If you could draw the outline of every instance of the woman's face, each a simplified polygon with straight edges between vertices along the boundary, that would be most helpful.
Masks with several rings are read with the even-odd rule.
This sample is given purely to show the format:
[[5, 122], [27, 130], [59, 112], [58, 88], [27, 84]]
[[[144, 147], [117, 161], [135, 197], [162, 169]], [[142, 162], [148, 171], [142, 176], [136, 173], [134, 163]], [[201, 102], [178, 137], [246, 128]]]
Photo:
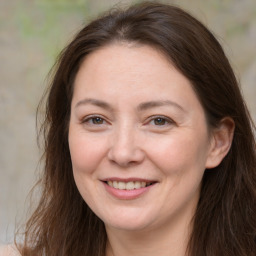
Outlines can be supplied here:
[[206, 122], [204, 111], [188, 80], [179, 72], [175, 69], [165, 57], [155, 49], [148, 46], [131, 46], [123, 44], [114, 44], [98, 50], [88, 55], [82, 64], [76, 77], [74, 85], [74, 93], [71, 106], [71, 116], [69, 130], [69, 143], [75, 181], [78, 188], [83, 198], [89, 206], [103, 221], [107, 228], [116, 228], [126, 230], [144, 230], [161, 227], [185, 219], [189, 220], [193, 214], [199, 197], [200, 185], [203, 174], [208, 163], [211, 141]]

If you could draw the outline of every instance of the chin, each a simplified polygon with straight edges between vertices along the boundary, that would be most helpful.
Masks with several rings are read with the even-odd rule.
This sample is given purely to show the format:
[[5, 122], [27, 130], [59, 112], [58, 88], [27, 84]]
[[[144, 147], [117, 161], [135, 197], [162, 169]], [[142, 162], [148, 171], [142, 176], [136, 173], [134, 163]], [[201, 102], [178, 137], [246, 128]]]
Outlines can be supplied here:
[[154, 220], [153, 216], [146, 216], [146, 214], [134, 214], [128, 213], [124, 215], [117, 214], [119, 215], [111, 215], [111, 217], [106, 219], [102, 218], [103, 222], [104, 222], [106, 227], [127, 231], [140, 231], [144, 230], [148, 228], [153, 224]]
[[146, 227], [149, 227], [149, 224], [145, 223], [141, 223], [135, 222], [134, 224], [134, 220], [129, 221], [128, 223], [128, 221], [124, 223], [125, 222], [119, 223], [105, 223], [106, 228], [115, 229], [125, 231], [130, 231], [134, 232], [138, 231], [142, 231], [148, 228]]

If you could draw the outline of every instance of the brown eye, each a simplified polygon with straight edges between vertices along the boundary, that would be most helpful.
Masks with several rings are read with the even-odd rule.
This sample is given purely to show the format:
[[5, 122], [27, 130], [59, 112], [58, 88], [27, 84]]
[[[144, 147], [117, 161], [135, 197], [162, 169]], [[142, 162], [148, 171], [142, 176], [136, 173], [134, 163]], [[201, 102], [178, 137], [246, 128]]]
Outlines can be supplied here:
[[95, 118], [91, 118], [91, 122], [94, 124], [103, 124], [104, 122], [104, 120], [102, 118], [98, 117], [93, 117]]
[[83, 124], [92, 125], [102, 125], [106, 124], [106, 123], [105, 119], [99, 116], [90, 116], [88, 117], [82, 121]]
[[167, 120], [163, 118], [155, 118], [153, 121], [155, 126], [156, 125], [160, 125], [158, 126], [162, 125], [165, 125], [167, 122]]

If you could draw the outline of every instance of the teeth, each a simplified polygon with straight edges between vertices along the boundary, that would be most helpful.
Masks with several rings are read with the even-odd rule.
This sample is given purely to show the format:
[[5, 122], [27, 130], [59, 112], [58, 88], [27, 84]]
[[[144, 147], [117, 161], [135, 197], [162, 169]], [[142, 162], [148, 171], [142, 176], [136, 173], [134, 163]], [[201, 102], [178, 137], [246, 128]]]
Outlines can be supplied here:
[[[117, 181], [113, 181], [113, 186], [114, 188], [118, 188], [119, 186], [118, 187], [118, 182]], [[112, 185], [110, 184], [109, 184], [110, 186]]]
[[152, 183], [149, 182], [147, 183], [143, 181], [144, 182], [136, 181], [123, 182], [119, 181], [107, 181], [107, 183], [108, 185], [117, 189], [124, 190], [131, 190], [143, 188], [152, 184]]
[[134, 182], [129, 182], [127, 183], [126, 184], [126, 190], [132, 190], [136, 187], [135, 186]]
[[137, 181], [134, 183], [134, 188], [137, 189], [139, 189], [141, 186], [141, 182]]
[[126, 187], [126, 183], [124, 182], [118, 182], [118, 189], [125, 189]]

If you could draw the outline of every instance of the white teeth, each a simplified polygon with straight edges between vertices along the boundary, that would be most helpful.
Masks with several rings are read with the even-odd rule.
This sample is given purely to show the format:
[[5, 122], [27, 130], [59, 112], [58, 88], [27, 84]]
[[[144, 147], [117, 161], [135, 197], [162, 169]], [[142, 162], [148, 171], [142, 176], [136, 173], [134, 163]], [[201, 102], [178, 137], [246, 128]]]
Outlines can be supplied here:
[[130, 182], [126, 183], [126, 189], [128, 190], [132, 190], [136, 187], [135, 186], [134, 182]]
[[137, 181], [135, 183], [135, 187], [134, 185], [135, 189], [137, 189], [141, 187], [141, 182]]
[[[117, 181], [113, 181], [113, 186], [114, 188], [118, 188], [118, 182]], [[110, 184], [109, 184], [110, 186], [112, 185]]]
[[150, 182], [147, 183], [143, 181], [142, 182], [138, 181], [120, 182], [122, 181], [107, 181], [107, 183], [108, 185], [117, 189], [124, 190], [131, 190], [143, 188], [151, 184]]
[[118, 182], [118, 189], [125, 189], [126, 187], [126, 183], [124, 182]]

